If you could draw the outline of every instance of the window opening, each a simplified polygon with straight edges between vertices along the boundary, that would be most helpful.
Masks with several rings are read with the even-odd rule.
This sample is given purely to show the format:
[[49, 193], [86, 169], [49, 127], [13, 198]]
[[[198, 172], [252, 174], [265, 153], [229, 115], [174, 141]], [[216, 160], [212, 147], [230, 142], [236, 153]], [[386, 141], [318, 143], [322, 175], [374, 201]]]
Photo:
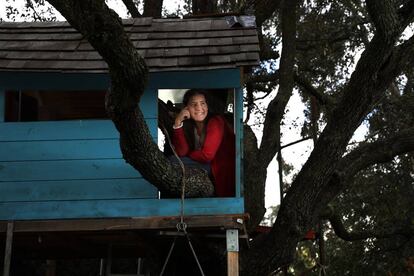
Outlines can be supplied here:
[[[186, 163], [186, 165], [199, 167], [201, 162], [201, 168], [211, 172], [213, 182], [216, 187], [216, 194], [219, 188], [218, 196], [234, 196], [234, 193], [227, 187], [223, 189], [224, 182], [233, 183], [235, 179], [234, 175], [225, 181], [227, 176], [218, 173], [217, 167], [224, 168], [235, 174], [235, 139], [234, 126], [235, 118], [234, 114], [235, 100], [234, 89], [225, 89], [209, 90], [199, 89], [205, 92], [207, 99], [209, 112], [213, 118], [217, 115], [224, 119], [226, 124], [223, 130], [220, 142], [214, 143], [218, 140], [210, 141], [206, 140], [217, 136], [210, 136], [205, 132], [198, 133], [194, 123], [184, 119], [183, 134], [184, 140], [187, 141], [189, 152], [179, 154], [180, 149], [175, 148], [176, 151]], [[159, 106], [158, 117], [159, 121], [158, 138], [158, 145], [161, 151], [174, 162], [173, 153], [163, 132], [167, 131], [172, 142], [174, 145], [174, 136], [179, 134], [173, 130], [174, 121], [177, 115], [185, 106], [182, 102], [184, 94], [190, 89], [162, 89], [158, 91]], [[207, 157], [209, 152], [215, 152], [215, 156]], [[206, 147], [217, 147], [216, 151]], [[214, 123], [220, 123], [214, 118]], [[203, 168], [206, 163], [209, 168]], [[194, 116], [198, 116], [196, 111]], [[200, 151], [199, 154], [194, 152]], [[216, 172], [216, 176], [212, 175]], [[217, 176], [219, 180], [215, 179]]]
[[107, 119], [105, 108], [105, 95], [106, 91], [6, 91], [5, 96], [5, 122], [19, 122], [42, 121], [74, 120], [85, 119]]

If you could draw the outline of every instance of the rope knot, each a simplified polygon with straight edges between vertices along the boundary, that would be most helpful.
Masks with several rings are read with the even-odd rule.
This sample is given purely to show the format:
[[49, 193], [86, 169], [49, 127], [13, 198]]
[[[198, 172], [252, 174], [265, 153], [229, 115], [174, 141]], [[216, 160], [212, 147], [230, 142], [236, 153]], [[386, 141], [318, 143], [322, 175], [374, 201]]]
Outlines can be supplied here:
[[187, 224], [186, 223], [182, 221], [182, 222], [177, 223], [176, 227], [178, 231], [182, 232], [186, 232], [187, 226]]

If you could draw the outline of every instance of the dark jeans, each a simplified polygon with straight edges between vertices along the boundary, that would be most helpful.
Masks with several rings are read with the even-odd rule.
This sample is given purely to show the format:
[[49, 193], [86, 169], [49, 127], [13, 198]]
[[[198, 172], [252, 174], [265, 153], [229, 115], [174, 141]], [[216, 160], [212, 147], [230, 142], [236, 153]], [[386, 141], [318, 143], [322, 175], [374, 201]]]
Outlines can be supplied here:
[[[207, 171], [209, 176], [211, 176], [211, 168], [209, 163], [201, 163], [194, 160], [188, 157], [184, 156], [185, 157], [180, 157], [180, 159], [186, 168], [187, 167], [192, 167], [199, 168], [203, 169]], [[177, 163], [179, 163], [177, 159], [174, 155], [172, 155], [167, 158], [169, 158], [171, 162], [179, 164]]]

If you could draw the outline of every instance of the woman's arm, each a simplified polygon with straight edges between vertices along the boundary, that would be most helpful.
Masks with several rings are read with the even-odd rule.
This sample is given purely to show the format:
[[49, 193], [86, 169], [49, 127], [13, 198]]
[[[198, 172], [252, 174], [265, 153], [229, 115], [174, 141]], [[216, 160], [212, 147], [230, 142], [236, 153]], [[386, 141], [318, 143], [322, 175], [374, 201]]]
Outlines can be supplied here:
[[174, 148], [174, 149], [178, 156], [183, 156], [187, 155], [189, 151], [189, 147], [184, 133], [183, 127], [179, 127], [181, 128], [173, 129], [173, 137], [172, 141]]
[[194, 160], [200, 162], [207, 163], [213, 160], [220, 145], [222, 141], [224, 133], [224, 123], [223, 119], [219, 116], [215, 116], [209, 120], [206, 131], [206, 137], [201, 149], [192, 151], [190, 152], [189, 157]]

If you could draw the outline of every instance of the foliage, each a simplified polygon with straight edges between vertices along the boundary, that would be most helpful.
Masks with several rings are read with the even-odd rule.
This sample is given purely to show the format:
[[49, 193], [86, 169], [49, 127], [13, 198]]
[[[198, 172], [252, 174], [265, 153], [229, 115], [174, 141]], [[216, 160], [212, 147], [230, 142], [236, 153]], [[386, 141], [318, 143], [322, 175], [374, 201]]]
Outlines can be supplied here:
[[19, 7], [22, 3], [22, 1], [14, 0], [5, 0], [6, 14], [6, 20], [9, 21], [56, 21], [57, 18], [56, 11], [47, 1], [43, 0], [25, 0], [24, 5]]

